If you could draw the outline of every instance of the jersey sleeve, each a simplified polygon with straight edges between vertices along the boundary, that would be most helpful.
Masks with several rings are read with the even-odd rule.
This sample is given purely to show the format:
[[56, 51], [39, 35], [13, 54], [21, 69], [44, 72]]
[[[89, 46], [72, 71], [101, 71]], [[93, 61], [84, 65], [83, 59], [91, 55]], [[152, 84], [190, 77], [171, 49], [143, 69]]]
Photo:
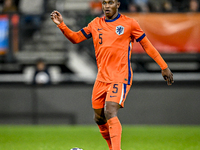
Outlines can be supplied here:
[[81, 29], [82, 34], [88, 39], [92, 37], [92, 36], [89, 25], [88, 26], [83, 28], [84, 29]]
[[94, 21], [97, 19], [95, 19], [89, 23], [87, 27], [85, 27], [82, 29], [81, 30], [82, 34], [88, 39], [92, 37], [92, 24], [96, 22]]
[[75, 43], [73, 44], [79, 43], [87, 39], [82, 33], [81, 30], [77, 32], [75, 32], [71, 30], [66, 26], [64, 22], [63, 22], [57, 26], [62, 32], [65, 36], [66, 37], [73, 43]]
[[147, 37], [144, 37], [140, 42], [141, 45], [147, 54], [153, 59], [154, 59], [155, 62], [159, 65], [162, 70], [166, 69], [168, 66], [166, 62], [164, 60], [160, 54], [151, 43], [148, 39]]
[[147, 54], [159, 65], [162, 70], [166, 69], [168, 66], [166, 62], [164, 60], [160, 54], [151, 43], [146, 36], [144, 32], [139, 25], [137, 21], [133, 19], [132, 28], [132, 34], [138, 43], [139, 41], [141, 45]]
[[135, 38], [137, 42], [139, 42], [146, 36], [144, 32], [139, 25], [137, 21], [133, 19], [131, 24], [132, 26], [132, 33], [131, 33], [134, 38]]

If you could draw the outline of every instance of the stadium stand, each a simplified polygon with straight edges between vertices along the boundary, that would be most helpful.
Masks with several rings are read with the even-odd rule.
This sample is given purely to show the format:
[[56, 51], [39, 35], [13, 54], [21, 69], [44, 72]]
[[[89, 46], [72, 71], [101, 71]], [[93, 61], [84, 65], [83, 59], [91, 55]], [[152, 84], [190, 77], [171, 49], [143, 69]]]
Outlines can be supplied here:
[[[1, 55], [0, 72], [1, 70], [0, 81], [3, 82], [29, 82], [28, 79], [23, 77], [28, 75], [27, 71], [36, 64], [36, 60], [39, 58], [45, 59], [47, 63], [56, 73], [60, 72], [59, 81], [55, 77], [55, 82], [83, 82], [92, 83], [96, 75], [96, 65], [92, 43], [92, 40], [88, 40], [76, 45], [71, 44], [60, 32], [60, 31], [52, 22], [49, 16], [52, 10], [56, 9], [60, 11], [63, 15], [65, 22], [72, 30], [77, 31], [86, 25], [92, 20], [94, 16], [90, 14], [90, 0], [49, 0], [44, 2], [44, 6], [41, 2], [39, 7], [44, 8], [40, 12], [41, 21], [38, 28], [31, 34], [30, 35], [26, 33], [27, 37], [23, 38], [23, 31], [20, 31], [20, 44], [19, 51], [13, 54], [14, 56], [14, 63], [6, 63], [4, 59]], [[169, 64], [174, 73], [178, 75], [174, 79], [195, 80], [199, 80], [200, 65], [199, 58], [199, 53], [169, 53], [162, 54], [164, 58]], [[144, 53], [134, 53], [132, 56], [132, 65], [133, 69], [136, 73], [134, 80], [155, 80], [155, 74], [160, 73], [159, 67]], [[26, 6], [25, 5], [26, 0], [19, 3], [20, 12], [26, 13], [26, 10], [21, 9]], [[183, 73], [189, 73], [193, 75], [191, 76], [184, 77]], [[20, 23], [20, 29], [24, 29], [24, 24]], [[162, 80], [162, 78], [158, 78], [157, 80]], [[27, 27], [31, 29], [31, 26]]]

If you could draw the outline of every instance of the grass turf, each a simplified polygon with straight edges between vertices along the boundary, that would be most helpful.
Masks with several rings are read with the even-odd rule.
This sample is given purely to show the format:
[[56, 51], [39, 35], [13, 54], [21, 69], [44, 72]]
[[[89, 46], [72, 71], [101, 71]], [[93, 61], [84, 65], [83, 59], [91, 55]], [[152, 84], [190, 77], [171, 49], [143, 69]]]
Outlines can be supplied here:
[[[106, 143], [99, 133], [97, 126], [0, 126], [0, 150], [69, 150], [74, 147], [79, 147], [85, 150], [108, 150]], [[129, 126], [123, 125], [122, 142], [122, 150], [200, 150], [200, 126]]]

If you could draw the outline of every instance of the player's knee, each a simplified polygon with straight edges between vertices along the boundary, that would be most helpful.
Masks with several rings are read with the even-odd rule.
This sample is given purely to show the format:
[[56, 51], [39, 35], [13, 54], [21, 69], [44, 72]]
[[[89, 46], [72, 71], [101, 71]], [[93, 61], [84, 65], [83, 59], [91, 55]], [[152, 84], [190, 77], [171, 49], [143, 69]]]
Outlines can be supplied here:
[[111, 118], [115, 117], [117, 114], [115, 111], [108, 109], [107, 108], [104, 112], [107, 120], [109, 120]]
[[114, 102], [108, 102], [110, 101], [106, 102], [106, 106], [104, 110], [104, 113], [107, 120], [109, 120], [109, 119], [114, 117], [117, 116], [118, 109], [120, 108], [119, 104]]
[[99, 125], [105, 124], [107, 122], [105, 117], [97, 115], [94, 116], [94, 121]]

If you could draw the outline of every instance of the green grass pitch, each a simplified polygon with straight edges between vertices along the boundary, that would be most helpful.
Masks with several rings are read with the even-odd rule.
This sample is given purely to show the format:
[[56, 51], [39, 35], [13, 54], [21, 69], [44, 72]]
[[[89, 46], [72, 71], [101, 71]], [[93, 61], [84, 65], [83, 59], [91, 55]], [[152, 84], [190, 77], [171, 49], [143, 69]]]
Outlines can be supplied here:
[[[67, 126], [29, 126], [0, 126], [0, 150], [69, 150], [74, 147], [78, 147], [84, 150], [108, 150], [106, 143], [99, 133], [97, 126]], [[200, 126], [131, 126], [123, 125], [122, 142], [122, 150], [200, 150]]]

